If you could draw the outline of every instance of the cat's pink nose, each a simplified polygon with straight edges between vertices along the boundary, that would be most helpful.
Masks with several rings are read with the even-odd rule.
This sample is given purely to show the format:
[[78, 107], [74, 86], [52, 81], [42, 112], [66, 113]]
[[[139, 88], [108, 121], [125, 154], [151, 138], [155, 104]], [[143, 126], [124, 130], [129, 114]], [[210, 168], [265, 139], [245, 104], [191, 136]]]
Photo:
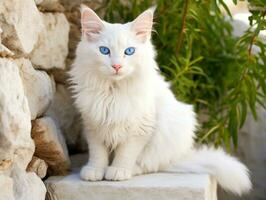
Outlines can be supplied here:
[[117, 73], [122, 66], [119, 64], [114, 64], [111, 66], [115, 69], [116, 73]]

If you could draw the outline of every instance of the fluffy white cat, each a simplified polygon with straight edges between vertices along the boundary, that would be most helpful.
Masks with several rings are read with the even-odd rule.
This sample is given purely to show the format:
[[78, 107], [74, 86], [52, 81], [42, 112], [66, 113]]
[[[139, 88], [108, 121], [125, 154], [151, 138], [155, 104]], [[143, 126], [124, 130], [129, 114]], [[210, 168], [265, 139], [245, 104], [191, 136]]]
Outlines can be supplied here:
[[110, 180], [123, 180], [128, 179], [135, 175], [169, 170], [174, 168], [178, 171], [188, 171], [198, 173], [208, 173], [214, 176], [222, 187], [239, 195], [250, 190], [251, 186], [248, 169], [236, 159], [228, 155], [221, 149], [215, 149], [204, 147], [196, 150], [193, 146], [197, 123], [195, 114], [192, 107], [176, 100], [167, 83], [160, 74], [155, 58], [156, 53], [150, 41], [153, 21], [153, 15], [154, 9], [148, 9], [131, 22], [124, 24], [111, 24], [102, 20], [88, 7], [82, 6], [81, 12], [82, 38], [76, 50], [76, 58], [70, 73], [75, 95], [75, 103], [82, 116], [89, 148], [89, 161], [82, 169], [80, 173], [81, 178], [85, 180], [94, 181], [105, 179]]

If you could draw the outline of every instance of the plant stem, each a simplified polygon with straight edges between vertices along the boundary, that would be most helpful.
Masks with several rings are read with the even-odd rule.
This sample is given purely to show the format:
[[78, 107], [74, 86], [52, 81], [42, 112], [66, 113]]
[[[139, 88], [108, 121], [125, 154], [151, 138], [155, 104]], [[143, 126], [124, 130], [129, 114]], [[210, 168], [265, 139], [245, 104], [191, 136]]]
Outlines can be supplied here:
[[185, 24], [188, 11], [189, 0], [185, 0], [184, 5], [184, 10], [182, 15], [181, 30], [180, 34], [179, 35], [177, 44], [176, 49], [176, 55], [178, 55], [182, 44], [184, 35], [185, 29], [186, 24]]

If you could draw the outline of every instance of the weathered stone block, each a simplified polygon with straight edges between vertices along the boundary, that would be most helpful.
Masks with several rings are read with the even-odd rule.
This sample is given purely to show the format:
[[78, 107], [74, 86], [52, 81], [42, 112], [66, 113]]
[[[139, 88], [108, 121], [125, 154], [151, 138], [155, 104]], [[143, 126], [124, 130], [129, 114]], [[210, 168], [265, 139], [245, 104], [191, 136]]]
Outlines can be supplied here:
[[31, 120], [35, 119], [43, 114], [48, 108], [53, 98], [54, 92], [55, 92], [53, 86], [52, 81], [48, 74], [46, 72], [34, 69], [31, 63], [28, 59], [22, 59], [24, 58], [15, 60], [18, 65], [20, 69], [20, 74], [22, 78], [23, 82], [24, 89], [27, 97], [29, 106], [31, 113]]
[[64, 175], [69, 171], [70, 167], [70, 161], [67, 148], [63, 137], [61, 132], [56, 125], [53, 120], [49, 117], [44, 117], [34, 120], [32, 123], [32, 137], [35, 143], [36, 147], [35, 153], [34, 155], [44, 160], [48, 165], [48, 175]]
[[26, 54], [30, 53], [33, 49], [38, 39], [39, 33], [43, 30], [43, 25], [41, 16], [33, 0], [0, 0], [0, 26], [3, 31], [2, 36], [2, 42], [5, 46], [18, 54]]
[[59, 3], [59, 0], [35, 0], [36, 5], [38, 5], [39, 9], [43, 11], [61, 12], [64, 11], [64, 7]]
[[27, 172], [35, 172], [40, 178], [44, 178], [46, 175], [48, 166], [46, 162], [43, 160], [35, 156], [33, 156], [33, 157], [27, 168]]
[[90, 199], [91, 200], [113, 200], [117, 199], [130, 200], [216, 200], [216, 181], [208, 175], [202, 174], [174, 174], [162, 173], [160, 174], [151, 174], [134, 177], [130, 180], [117, 182], [104, 181], [92, 182], [87, 182], [80, 179], [78, 174], [74, 174], [64, 177], [51, 177], [45, 182], [47, 187], [47, 195], [49, 200], [55, 200], [59, 199], [66, 200], [71, 200], [75, 199], [84, 200]]
[[14, 199], [13, 188], [13, 180], [9, 177], [4, 175], [0, 175], [0, 189], [1, 187], [0, 194], [0, 200], [16, 200]]
[[53, 13], [42, 13], [42, 19], [44, 23], [45, 28], [40, 35], [39, 39], [33, 51], [30, 56], [32, 63], [37, 66], [37, 68], [45, 69], [46, 70], [54, 68], [58, 68], [65, 69], [65, 59], [68, 53], [68, 44], [69, 24], [64, 14], [58, 13], [53, 14]]
[[[9, 162], [13, 162], [13, 164], [17, 164], [21, 169], [25, 169], [32, 157], [34, 150], [34, 144], [31, 138], [30, 132], [31, 128], [31, 123], [30, 112], [27, 99], [24, 90], [22, 81], [20, 77], [19, 70], [18, 66], [14, 62], [7, 59], [0, 59], [0, 124], [0, 163], [8, 162], [11, 167]], [[9, 167], [3, 167], [5, 170]]]
[[13, 188], [15, 200], [45, 200], [46, 189], [44, 184], [40, 178], [34, 173], [33, 172], [27, 173], [19, 168], [15, 166], [12, 171], [11, 176], [12, 180], [13, 178], [13, 184], [14, 182]]

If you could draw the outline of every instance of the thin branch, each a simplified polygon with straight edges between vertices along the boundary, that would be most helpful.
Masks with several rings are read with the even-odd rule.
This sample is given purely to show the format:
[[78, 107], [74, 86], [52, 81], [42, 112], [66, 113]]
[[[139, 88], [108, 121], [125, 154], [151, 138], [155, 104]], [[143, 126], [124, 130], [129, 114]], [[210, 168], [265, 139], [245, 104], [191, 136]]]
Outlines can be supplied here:
[[256, 38], [256, 34], [254, 34], [251, 39], [248, 50], [248, 52], [249, 58], [251, 55], [252, 47], [254, 43]]
[[186, 19], [188, 11], [189, 0], [185, 0], [184, 9], [182, 16], [181, 29], [181, 31], [179, 35], [177, 44], [176, 49], [176, 54], [178, 55], [182, 44], [185, 31], [186, 25]]

